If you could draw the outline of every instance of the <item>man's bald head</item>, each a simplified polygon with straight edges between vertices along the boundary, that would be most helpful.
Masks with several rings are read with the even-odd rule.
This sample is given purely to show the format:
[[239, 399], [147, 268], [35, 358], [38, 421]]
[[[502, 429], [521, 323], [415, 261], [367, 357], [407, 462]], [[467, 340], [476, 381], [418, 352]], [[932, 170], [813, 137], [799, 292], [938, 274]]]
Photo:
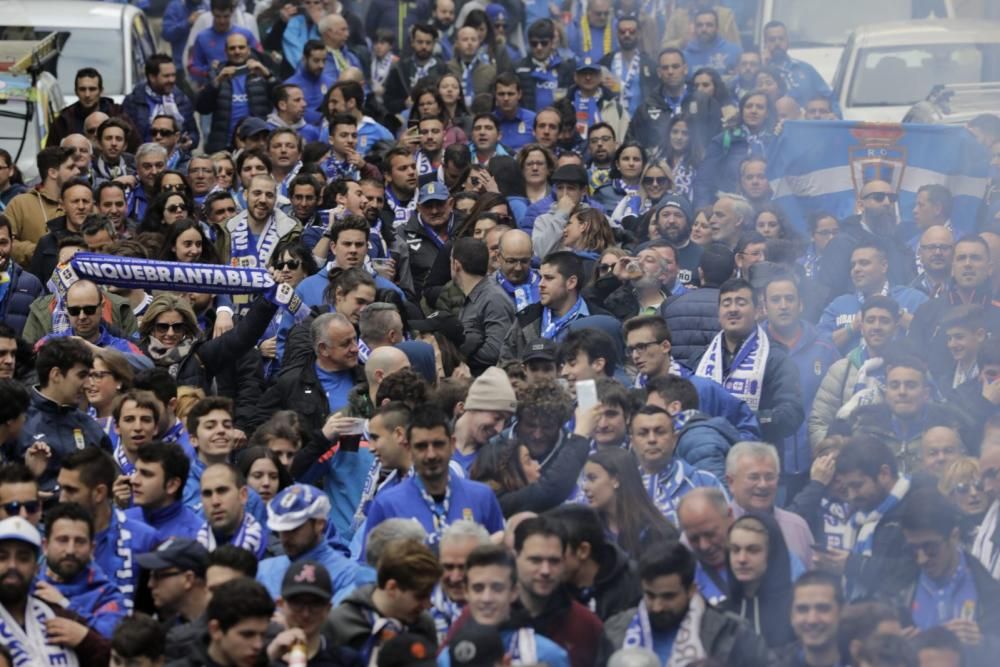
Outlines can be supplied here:
[[231, 65], [240, 66], [246, 64], [250, 57], [250, 52], [249, 43], [246, 35], [238, 32], [234, 32], [227, 36], [226, 41], [225, 51], [227, 58], [227, 64]]
[[101, 124], [109, 118], [108, 114], [100, 111], [95, 111], [88, 115], [84, 121], [84, 129], [87, 137], [94, 145], [97, 141], [97, 131]]
[[405, 353], [397, 348], [389, 346], [383, 346], [372, 351], [365, 365], [365, 374], [370, 387], [377, 387], [386, 376], [404, 368], [410, 368], [410, 362]]
[[499, 269], [512, 284], [522, 284], [529, 276], [530, 268], [530, 261], [533, 253], [531, 236], [521, 230], [513, 229], [504, 233], [500, 238], [498, 257]]
[[96, 302], [100, 297], [100, 292], [98, 286], [94, 283], [88, 280], [78, 280], [68, 288], [65, 299], [67, 304], [71, 304], [76, 300], [90, 298]]

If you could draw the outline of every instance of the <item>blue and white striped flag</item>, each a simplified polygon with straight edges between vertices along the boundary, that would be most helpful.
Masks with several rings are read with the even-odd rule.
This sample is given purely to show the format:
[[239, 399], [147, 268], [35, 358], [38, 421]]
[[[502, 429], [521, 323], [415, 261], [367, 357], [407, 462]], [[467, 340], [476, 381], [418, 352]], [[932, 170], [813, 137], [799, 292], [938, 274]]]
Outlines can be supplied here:
[[780, 135], [769, 151], [768, 174], [775, 201], [799, 230], [805, 234], [808, 215], [818, 211], [828, 212], [841, 220], [856, 213], [857, 199], [863, 186], [873, 180], [885, 180], [899, 193], [898, 218], [905, 223], [913, 220], [912, 212], [919, 187], [929, 184], [939, 184], [948, 188], [954, 196], [951, 220], [957, 236], [975, 230], [977, 212], [987, 187], [989, 172], [989, 154], [964, 127], [916, 124], [870, 123], [846, 121], [795, 121], [785, 123]]

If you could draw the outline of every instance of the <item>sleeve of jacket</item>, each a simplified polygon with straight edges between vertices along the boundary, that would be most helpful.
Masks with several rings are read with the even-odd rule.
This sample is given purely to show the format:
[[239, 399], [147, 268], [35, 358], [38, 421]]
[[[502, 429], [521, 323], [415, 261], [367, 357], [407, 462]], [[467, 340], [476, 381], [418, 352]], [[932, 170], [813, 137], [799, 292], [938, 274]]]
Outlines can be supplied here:
[[552, 460], [543, 471], [539, 480], [518, 490], [502, 494], [498, 498], [503, 514], [508, 517], [523, 511], [543, 512], [564, 502], [572, 493], [589, 453], [589, 440], [573, 434], [559, 449]]
[[[105, 667], [109, 664], [111, 656], [111, 644], [110, 639], [103, 636], [92, 628], [88, 628], [88, 632], [81, 643], [73, 648], [82, 667]], [[74, 612], [55, 605], [49, 605], [55, 615], [83, 625], [87, 625], [85, 621], [81, 616]]]
[[511, 360], [518, 358], [526, 346], [527, 342], [523, 333], [518, 319], [515, 317], [504, 338], [500, 353], [500, 363], [504, 363]]
[[810, 480], [795, 496], [787, 509], [803, 518], [809, 525], [815, 539], [821, 540], [823, 521], [821, 509], [821, 502], [827, 491], [827, 487], [818, 481]]
[[840, 409], [842, 396], [841, 390], [848, 374], [850, 361], [846, 359], [842, 359], [832, 365], [822, 380], [815, 396], [809, 418], [808, 425], [808, 433], [811, 446], [815, 447], [826, 435], [829, 428], [836, 418], [836, 413]]
[[570, 217], [557, 209], [540, 215], [535, 219], [533, 229], [531, 234], [534, 254], [539, 257], [544, 257], [558, 247], [562, 237], [564, 229]]
[[296, 16], [288, 21], [282, 36], [282, 52], [286, 62], [293, 70], [297, 68], [303, 56], [303, 49], [308, 33], [308, 28], [305, 21], [300, 16]]
[[511, 324], [514, 320], [515, 310], [513, 302], [508, 298], [490, 298], [486, 303], [481, 315], [479, 323], [483, 334], [481, 343], [476, 350], [469, 355], [471, 359], [475, 364], [486, 367], [494, 365], [499, 361], [500, 353], [504, 338]]
[[717, 189], [717, 178], [719, 172], [723, 167], [725, 157], [721, 141], [714, 139], [709, 144], [704, 159], [695, 174], [693, 188], [695, 195], [694, 206], [696, 210], [709, 205], [714, 202]]
[[254, 415], [260, 411], [260, 405], [263, 394], [264, 378], [263, 374], [262, 357], [257, 350], [251, 349], [237, 360], [235, 369], [236, 393], [234, 421], [238, 427], [244, 430], [248, 435], [252, 433], [250, 428]]
[[387, 76], [383, 96], [383, 102], [386, 109], [390, 114], [397, 114], [407, 107], [406, 102], [408, 93], [401, 68], [401, 61], [397, 61], [391, 68]]
[[180, 93], [184, 96], [178, 96], [178, 107], [184, 119], [184, 131], [192, 141], [195, 147], [200, 143], [200, 132], [198, 124], [194, 114], [194, 106], [190, 98], [188, 98], [186, 94]]
[[769, 407], [759, 409], [757, 414], [763, 430], [771, 437], [788, 437], [794, 434], [804, 419], [805, 414], [801, 400], [801, 388], [797, 369], [791, 359], [783, 354], [776, 356], [772, 347], [772, 356], [767, 362], [767, 366], [773, 367], [773, 372], [764, 374], [770, 376], [769, 381], [764, 382], [761, 404]]
[[289, 331], [282, 360], [279, 377], [293, 371], [297, 372], [308, 363], [313, 354], [312, 338], [310, 328], [304, 324], [297, 324]]
[[166, 8], [163, 19], [162, 33], [164, 40], [171, 44], [182, 43], [186, 41], [190, 28], [186, 4], [183, 0], [180, 2], [171, 2]]
[[215, 112], [217, 108], [217, 102], [219, 94], [219, 90], [212, 81], [208, 81], [199, 93], [195, 102], [195, 110], [202, 114], [210, 114]]
[[711, 473], [721, 480], [725, 480], [725, 463], [730, 447], [730, 442], [712, 427], [699, 427], [687, 433], [678, 441], [678, 456], [695, 468]]
[[[88, 626], [99, 633], [102, 637], [110, 638], [118, 624], [127, 616], [124, 599], [119, 591], [113, 585], [108, 584], [92, 608], [86, 608], [75, 605], [72, 598], [69, 609], [77, 613], [86, 620]], [[80, 600], [92, 601], [88, 596], [74, 598]]]
[[278, 307], [261, 297], [259, 297], [244, 317], [239, 320], [233, 328], [222, 335], [203, 344], [196, 352], [208, 375], [215, 375], [225, 366], [232, 363], [254, 348], [256, 342], [266, 330]]

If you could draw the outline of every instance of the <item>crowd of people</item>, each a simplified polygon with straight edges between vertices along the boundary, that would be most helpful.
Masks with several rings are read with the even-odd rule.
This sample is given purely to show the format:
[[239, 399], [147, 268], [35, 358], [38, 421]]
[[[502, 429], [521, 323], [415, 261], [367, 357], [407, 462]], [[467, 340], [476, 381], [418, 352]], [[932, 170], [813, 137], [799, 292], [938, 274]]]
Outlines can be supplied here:
[[[62, 111], [37, 159], [39, 183], [26, 187], [7, 152], [0, 154], [0, 665], [234, 666], [659, 666], [920, 667], [994, 664], [1000, 641], [1000, 116], [978, 115], [967, 128], [992, 155], [994, 175], [975, 220], [952, 218], [952, 191], [938, 182], [921, 185], [912, 211], [900, 208], [898, 184], [866, 169], [851, 218], [819, 211], [795, 221], [774, 203], [766, 169], [783, 122], [837, 119], [839, 109], [816, 70], [788, 56], [788, 29], [776, 21], [765, 26], [761, 51], [744, 47], [745, 3], [400, 0], [268, 2], [172, 0], [158, 3], [165, 52], [145, 60], [145, 79], [118, 104], [103, 95], [102, 72], [88, 67], [75, 73], [76, 102]], [[161, 278], [186, 264], [219, 281], [263, 277], [292, 300]]]

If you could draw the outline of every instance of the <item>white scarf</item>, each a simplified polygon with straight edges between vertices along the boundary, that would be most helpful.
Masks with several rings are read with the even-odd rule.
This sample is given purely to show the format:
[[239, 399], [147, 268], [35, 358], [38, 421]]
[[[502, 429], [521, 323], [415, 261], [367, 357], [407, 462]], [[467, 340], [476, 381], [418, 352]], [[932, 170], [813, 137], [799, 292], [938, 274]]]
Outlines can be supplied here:
[[708, 347], [697, 368], [696, 375], [711, 379], [722, 385], [734, 396], [744, 401], [756, 413], [759, 408], [763, 382], [769, 351], [769, 339], [761, 326], [757, 325], [756, 330], [747, 337], [735, 354], [728, 374], [723, 376], [724, 332], [717, 334]]
[[[701, 594], [697, 593], [690, 600], [688, 610], [679, 628], [666, 667], [682, 667], [706, 657], [706, 652], [700, 638], [701, 623], [706, 609], [706, 604]], [[626, 630], [623, 648], [645, 648], [652, 651], [654, 644], [653, 633], [650, 624], [644, 599], [638, 606], [636, 614]]]
[[994, 536], [1000, 516], [1000, 499], [993, 502], [979, 527], [970, 553], [980, 561], [994, 579], [1000, 579], [1000, 551], [994, 541]]
[[231, 245], [230, 252], [233, 265], [252, 268], [266, 266], [275, 247], [280, 240], [276, 213], [272, 213], [256, 241], [256, 246], [251, 249], [250, 244], [249, 211], [244, 210], [226, 224], [230, 231]]
[[874, 533], [883, 516], [899, 504], [910, 489], [910, 479], [901, 476], [894, 485], [889, 494], [875, 509], [867, 513], [857, 512], [852, 519], [852, 523], [857, 530], [853, 551], [869, 558], [872, 554]]
[[4, 607], [0, 604], [0, 642], [6, 646], [12, 654], [14, 667], [45, 665], [56, 665], [72, 667], [78, 667], [79, 663], [75, 653], [72, 649], [48, 643], [45, 627], [46, 621], [57, 617], [49, 606], [37, 598], [28, 596], [25, 614], [25, 628], [21, 627]]

